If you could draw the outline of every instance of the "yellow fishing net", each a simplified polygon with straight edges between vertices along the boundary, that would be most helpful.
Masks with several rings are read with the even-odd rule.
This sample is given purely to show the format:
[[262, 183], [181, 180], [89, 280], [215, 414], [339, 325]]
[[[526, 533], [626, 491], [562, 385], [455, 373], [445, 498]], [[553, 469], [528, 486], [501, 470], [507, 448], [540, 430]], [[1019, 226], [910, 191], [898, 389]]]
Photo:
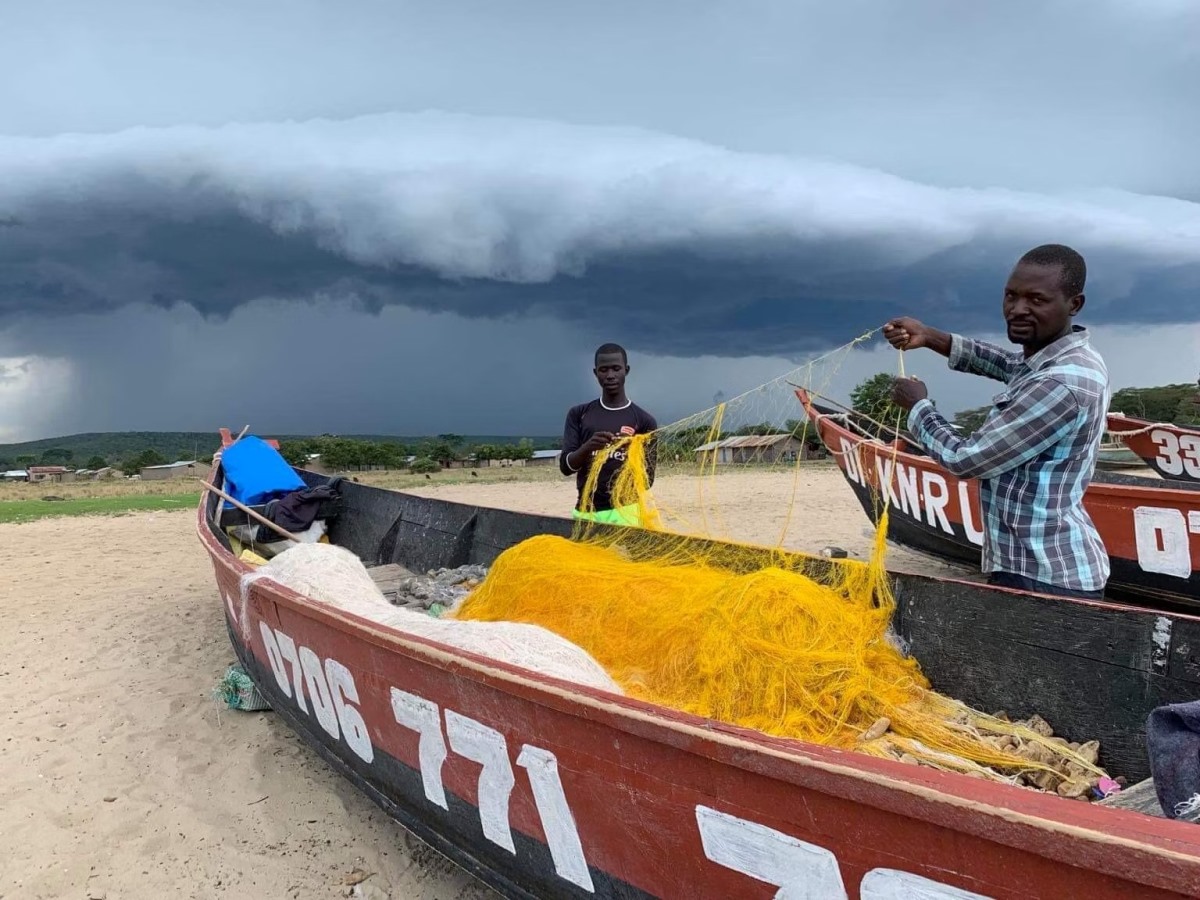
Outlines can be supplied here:
[[[589, 498], [608, 453], [623, 451], [627, 458], [612, 486], [614, 506], [637, 505], [642, 528], [578, 524], [572, 540], [549, 535], [530, 538], [498, 556], [487, 576], [453, 615], [458, 619], [525, 622], [545, 627], [587, 650], [631, 696], [696, 715], [767, 733], [999, 779], [1051, 777], [1047, 785], [1086, 785], [1100, 775], [1093, 751], [1049, 736], [1049, 730], [983, 714], [931, 690], [916, 661], [904, 653], [889, 628], [895, 604], [885, 566], [886, 511], [867, 559], [828, 559], [789, 552], [783, 545], [797, 505], [797, 485], [775, 480], [779, 504], [785, 507], [779, 538], [771, 547], [738, 540], [722, 526], [719, 479], [732, 479], [722, 487], [736, 501], [739, 472], [800, 472], [808, 462], [812, 425], [797, 418], [785, 426], [729, 428], [730, 404], [721, 403], [703, 418], [694, 417], [651, 434], [623, 439], [595, 457], [583, 495]], [[691, 480], [699, 498], [684, 514], [655, 501], [645, 465], [650, 441], [655, 441], [661, 479], [679, 450], [693, 453]], [[792, 384], [815, 381], [812, 364], [738, 399], [733, 408], [742, 420], [757, 418], [778, 402], [777, 420], [800, 409]], [[773, 452], [769, 441], [722, 444], [730, 431], [758, 432], [733, 437], [789, 437], [775, 442], [799, 449], [792, 454]], [[721, 450], [750, 450], [739, 458]]]

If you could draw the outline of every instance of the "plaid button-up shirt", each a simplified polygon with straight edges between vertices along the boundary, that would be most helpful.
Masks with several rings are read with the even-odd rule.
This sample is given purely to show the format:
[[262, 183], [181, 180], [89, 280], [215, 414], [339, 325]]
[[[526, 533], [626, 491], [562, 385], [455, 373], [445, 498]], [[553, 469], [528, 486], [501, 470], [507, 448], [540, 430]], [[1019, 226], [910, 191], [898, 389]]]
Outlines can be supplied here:
[[958, 477], [979, 479], [983, 524], [982, 568], [985, 573], [1008, 572], [1069, 589], [1091, 592], [1103, 589], [1110, 574], [1109, 556], [1081, 500], [1094, 471], [1110, 398], [1108, 374], [1101, 356], [1090, 346], [1086, 329], [1075, 325], [1072, 332], [1028, 358], [983, 342], [952, 335], [949, 367], [1006, 382], [1008, 389], [993, 399], [995, 405], [978, 431], [966, 437], [956, 432], [926, 398], [913, 406], [908, 419], [909, 429], [933, 459]]

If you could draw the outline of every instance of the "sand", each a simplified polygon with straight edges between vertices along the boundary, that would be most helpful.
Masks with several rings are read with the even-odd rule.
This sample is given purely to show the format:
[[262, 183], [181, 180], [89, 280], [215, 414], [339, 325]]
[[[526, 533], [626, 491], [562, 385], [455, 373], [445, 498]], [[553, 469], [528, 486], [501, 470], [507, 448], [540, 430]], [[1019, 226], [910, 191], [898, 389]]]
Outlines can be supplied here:
[[[233, 658], [207, 560], [194, 533], [191, 510], [122, 516], [49, 519], [21, 525], [0, 525], [4, 575], [0, 588], [0, 705], [6, 726], [0, 738], [0, 898], [328, 898], [348, 895], [347, 876], [357, 869], [367, 873], [366, 896], [410, 900], [469, 900], [496, 896], [394, 824], [301, 743], [274, 714], [231, 711], [211, 698], [212, 689]], [[787, 546], [817, 552], [831, 543], [863, 556], [871, 546], [867, 520], [836, 469], [815, 467], [802, 473]], [[791, 475], [741, 471], [721, 478], [722, 533], [774, 544], [785, 520]], [[429, 485], [418, 492], [455, 500], [549, 514], [568, 514], [574, 498], [572, 481], [543, 478], [530, 482]], [[670, 475], [655, 486], [660, 502], [689, 516], [697, 516], [697, 479]], [[949, 570], [915, 554], [892, 551], [892, 567], [930, 572]]]
[[48, 520], [0, 527], [5, 572], [0, 592], [0, 708], [6, 724], [0, 742], [0, 898], [320, 898], [345, 897], [350, 889], [343, 881], [356, 867], [369, 874], [367, 896], [418, 900], [472, 900], [496, 896], [400, 828], [300, 742], [274, 714], [231, 711], [211, 698], [212, 688], [234, 658], [224, 627], [209, 564], [194, 533], [193, 511]]
[[[659, 507], [689, 524], [691, 531], [728, 539], [819, 554], [828, 545], [846, 550], [851, 558], [868, 559], [873, 540], [873, 527], [839, 469], [831, 463], [807, 466], [799, 471], [732, 469], [712, 479], [690, 475], [672, 475], [658, 480], [651, 491]], [[577, 495], [573, 478], [532, 482], [462, 483], [405, 488], [409, 493], [545, 515], [569, 516]], [[893, 570], [980, 580], [979, 572], [946, 564], [893, 545], [888, 551], [887, 564]]]

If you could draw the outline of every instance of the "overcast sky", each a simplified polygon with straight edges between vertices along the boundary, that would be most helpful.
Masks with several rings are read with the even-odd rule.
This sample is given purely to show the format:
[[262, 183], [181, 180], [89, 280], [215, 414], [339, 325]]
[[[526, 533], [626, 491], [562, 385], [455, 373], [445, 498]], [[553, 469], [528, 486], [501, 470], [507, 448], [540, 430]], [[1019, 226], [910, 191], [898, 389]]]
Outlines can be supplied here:
[[[1043, 241], [1072, 243], [1090, 262], [1085, 314], [1117, 386], [1195, 380], [1200, 346], [1200, 4], [1176, 0], [1061, 2], [672, 2], [273, 2], [49, 2], [0, 5], [0, 442], [89, 430], [254, 428], [259, 431], [557, 433], [567, 406], [594, 394], [589, 357], [597, 343], [616, 339], [631, 350], [631, 394], [666, 423], [754, 385], [905, 312], [979, 335], [998, 331], [1001, 283], [1019, 253]], [[908, 361], [947, 410], [985, 402], [995, 388], [915, 357]], [[864, 375], [896, 368], [895, 353], [868, 349], [848, 359], [837, 392]]]

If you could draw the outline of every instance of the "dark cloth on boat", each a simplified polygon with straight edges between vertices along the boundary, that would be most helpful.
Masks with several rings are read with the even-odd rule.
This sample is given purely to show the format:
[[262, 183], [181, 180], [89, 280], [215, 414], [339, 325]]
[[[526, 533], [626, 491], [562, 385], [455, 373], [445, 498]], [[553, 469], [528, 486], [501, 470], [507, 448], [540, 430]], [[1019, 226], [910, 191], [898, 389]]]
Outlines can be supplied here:
[[1184, 703], [1165, 705], [1154, 709], [1148, 717], [1146, 730], [1149, 761], [1155, 789], [1164, 813], [1168, 818], [1185, 818], [1192, 822], [1197, 820], [1196, 810], [1186, 811], [1200, 796], [1200, 700]]
[[279, 499], [269, 502], [264, 511], [264, 517], [288, 531], [298, 533], [309, 529], [317, 517], [322, 503], [334, 500], [338, 497], [337, 484], [341, 479], [335, 479], [328, 483], [291, 492]]
[[988, 579], [989, 585], [1055, 596], [1094, 600], [1103, 600], [1104, 590], [1088, 591], [1066, 588], [1013, 573], [1001, 571], [991, 573]]

